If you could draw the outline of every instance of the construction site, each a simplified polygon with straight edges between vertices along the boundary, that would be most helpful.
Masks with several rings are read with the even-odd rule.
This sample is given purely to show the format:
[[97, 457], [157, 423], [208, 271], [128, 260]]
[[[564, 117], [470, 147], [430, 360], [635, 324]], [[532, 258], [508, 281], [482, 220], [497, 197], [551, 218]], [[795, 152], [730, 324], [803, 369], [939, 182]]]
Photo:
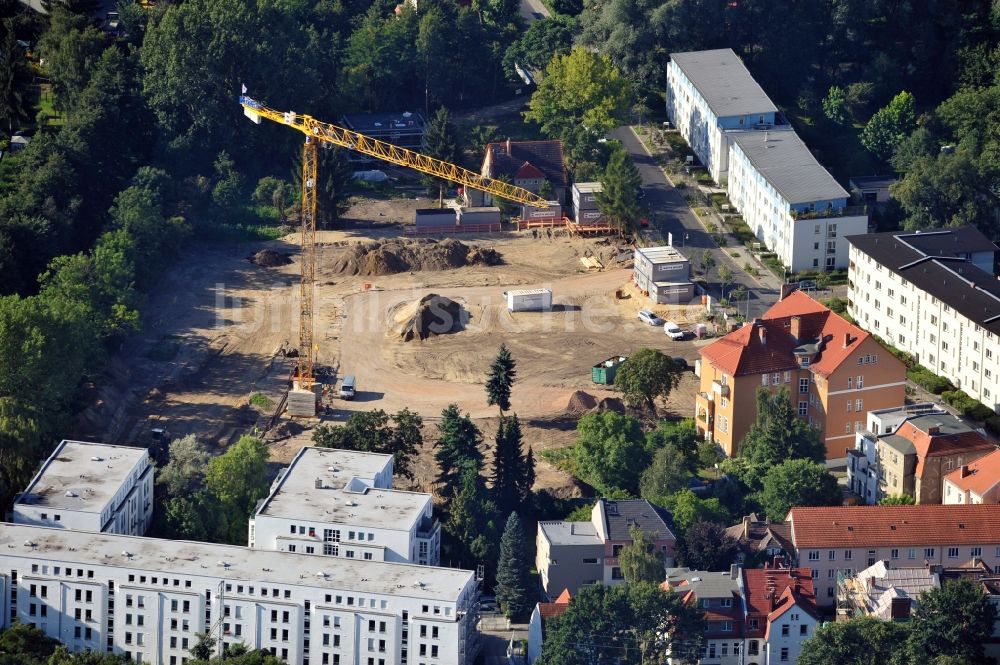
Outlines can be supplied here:
[[[129, 340], [114, 359], [109, 373], [115, 380], [100, 388], [78, 424], [83, 432], [110, 443], [140, 443], [192, 434], [219, 450], [249, 432], [271, 443], [273, 462], [285, 462], [311, 440], [311, 429], [320, 422], [343, 422], [352, 411], [378, 409], [391, 413], [407, 408], [424, 417], [426, 442], [434, 441], [440, 411], [453, 402], [477, 421], [488, 441], [495, 429], [496, 408], [487, 406], [482, 384], [500, 343], [506, 343], [518, 365], [511, 407], [523, 420], [525, 443], [538, 451], [572, 444], [576, 419], [590, 409], [621, 408], [610, 387], [592, 382], [591, 367], [604, 359], [651, 346], [693, 364], [702, 341], [673, 341], [658, 327], [637, 321], [636, 312], [647, 308], [689, 329], [704, 319], [701, 304], [654, 305], [632, 282], [631, 249], [607, 234], [578, 234], [567, 228], [537, 227], [424, 238], [407, 237], [417, 210], [433, 207], [427, 198], [356, 199], [344, 219], [345, 230], [316, 230], [305, 210], [303, 230], [270, 242], [205, 245], [189, 248], [151, 296], [140, 333]], [[545, 311], [510, 311], [505, 293], [513, 288], [550, 290], [551, 306]], [[536, 486], [568, 497], [580, 491], [568, 475], [540, 460]], [[680, 417], [692, 412], [695, 377], [688, 372], [666, 408]], [[431, 446], [425, 445], [424, 462], [417, 465], [413, 487], [428, 486], [434, 469]], [[337, 399], [337, 387], [346, 375], [356, 379], [354, 400]]]

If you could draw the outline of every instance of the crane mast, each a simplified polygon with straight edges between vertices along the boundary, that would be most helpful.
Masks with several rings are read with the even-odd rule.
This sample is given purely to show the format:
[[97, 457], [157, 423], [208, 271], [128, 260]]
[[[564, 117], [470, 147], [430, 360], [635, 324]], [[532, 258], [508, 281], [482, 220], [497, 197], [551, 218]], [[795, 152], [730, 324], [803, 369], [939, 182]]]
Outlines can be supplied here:
[[238, 98], [245, 115], [258, 125], [263, 118], [291, 127], [306, 135], [303, 150], [301, 238], [299, 350], [296, 382], [299, 389], [314, 392], [315, 345], [313, 335], [314, 307], [314, 290], [316, 263], [316, 231], [318, 168], [318, 145], [320, 141], [359, 152], [368, 156], [481, 191], [500, 198], [545, 209], [550, 205], [547, 200], [521, 187], [487, 177], [451, 163], [382, 141], [336, 125], [320, 121], [310, 116], [272, 109], [258, 101], [244, 95]]

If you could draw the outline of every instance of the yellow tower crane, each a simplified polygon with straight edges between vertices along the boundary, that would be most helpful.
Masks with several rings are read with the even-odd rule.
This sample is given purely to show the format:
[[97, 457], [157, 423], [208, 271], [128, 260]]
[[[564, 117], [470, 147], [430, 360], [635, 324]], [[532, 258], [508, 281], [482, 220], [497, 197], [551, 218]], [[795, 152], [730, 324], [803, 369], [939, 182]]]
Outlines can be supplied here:
[[262, 103], [244, 95], [238, 98], [246, 116], [258, 125], [263, 118], [292, 127], [306, 135], [303, 151], [301, 242], [300, 312], [297, 387], [312, 392], [315, 382], [314, 372], [315, 352], [313, 337], [313, 296], [315, 276], [315, 249], [318, 171], [317, 144], [321, 141], [345, 148], [401, 166], [491, 194], [496, 197], [543, 208], [549, 205], [545, 199], [523, 188], [490, 178], [450, 163], [378, 140], [336, 125], [320, 121], [308, 115], [279, 111], [268, 107]]

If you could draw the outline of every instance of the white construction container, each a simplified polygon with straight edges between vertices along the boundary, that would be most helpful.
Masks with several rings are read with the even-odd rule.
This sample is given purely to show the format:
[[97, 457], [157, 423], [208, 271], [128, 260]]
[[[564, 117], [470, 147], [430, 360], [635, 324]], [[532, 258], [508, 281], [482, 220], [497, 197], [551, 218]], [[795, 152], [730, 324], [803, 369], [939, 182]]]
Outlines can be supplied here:
[[547, 289], [525, 289], [523, 290], [513, 290], [505, 292], [509, 312], [529, 311], [543, 311], [550, 310], [552, 306], [552, 291]]

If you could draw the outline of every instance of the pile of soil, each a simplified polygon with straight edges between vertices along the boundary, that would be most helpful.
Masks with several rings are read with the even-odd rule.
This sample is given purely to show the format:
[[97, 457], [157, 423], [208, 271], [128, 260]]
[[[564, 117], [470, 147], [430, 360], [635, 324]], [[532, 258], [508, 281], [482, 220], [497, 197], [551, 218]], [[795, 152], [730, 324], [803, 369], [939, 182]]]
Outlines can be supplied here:
[[593, 396], [581, 390], [577, 390], [572, 393], [568, 401], [565, 411], [568, 415], [576, 416], [580, 416], [594, 409], [598, 406], [598, 400]]
[[473, 265], [495, 266], [502, 263], [502, 258], [495, 249], [466, 244], [453, 239], [436, 240], [430, 239], [387, 239], [378, 241], [356, 243], [346, 246], [330, 265], [330, 270], [338, 274], [368, 276], [378, 276], [410, 271], [431, 271], [452, 269]]
[[456, 332], [463, 328], [463, 310], [460, 304], [446, 297], [435, 294], [428, 294], [419, 300], [400, 309], [395, 316], [395, 330], [403, 341], [410, 341], [415, 339], [424, 340], [428, 337]]
[[288, 254], [283, 253], [268, 249], [264, 249], [257, 252], [249, 257], [250, 261], [258, 265], [266, 267], [276, 267], [290, 264], [292, 261]]

